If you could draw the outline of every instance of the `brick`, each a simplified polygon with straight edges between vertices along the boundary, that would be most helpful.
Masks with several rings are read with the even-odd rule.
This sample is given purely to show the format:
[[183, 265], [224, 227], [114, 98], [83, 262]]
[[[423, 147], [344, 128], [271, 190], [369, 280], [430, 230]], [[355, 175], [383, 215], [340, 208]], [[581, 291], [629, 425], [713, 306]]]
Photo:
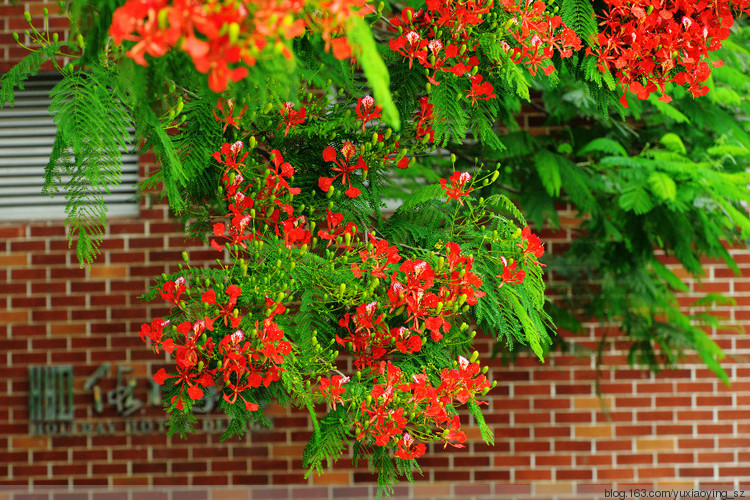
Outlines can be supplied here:
[[542, 441], [514, 441], [514, 448], [516, 453], [533, 452], [550, 452], [550, 443]]
[[[657, 396], [655, 399], [655, 406], [661, 408], [668, 406], [690, 407], [692, 404], [691, 397], [689, 396], [670, 397], [666, 396]], [[698, 403], [699, 407], [703, 404]]]
[[65, 226], [31, 226], [30, 233], [32, 238], [38, 236], [65, 236]]
[[12, 254], [0, 255], [0, 266], [5, 267], [11, 267], [16, 266], [20, 267], [28, 265], [28, 254], [19, 254]]
[[613, 433], [613, 426], [609, 425], [592, 425], [588, 426], [574, 426], [574, 434], [576, 438], [611, 438]]
[[[21, 240], [19, 241], [10, 241], [10, 252], [45, 252], [46, 244], [44, 240]], [[0, 238], [2, 235], [0, 232]], [[2, 231], [1, 227], [0, 231]]]
[[667, 477], [675, 477], [675, 469], [670, 467], [649, 467], [647, 468], [640, 468], [637, 470], [638, 478], [642, 480], [647, 479], [661, 479]]
[[25, 323], [29, 321], [29, 311], [7, 311], [0, 310], [0, 322], [5, 323]]
[[19, 225], [20, 226], [0, 227], [0, 238], [5, 239], [16, 238], [20, 238], [25, 236], [25, 226]]
[[[495, 467], [527, 467], [531, 465], [531, 458], [527, 456], [514, 455], [510, 456], [498, 455], [493, 456], [493, 463]], [[421, 463], [425, 460], [423, 459], [419, 462]]]
[[561, 424], [580, 423], [588, 423], [592, 422], [592, 416], [591, 412], [573, 412], [571, 413], [555, 413], [555, 423]]
[[606, 409], [610, 409], [612, 404], [612, 398], [608, 396], [602, 397], [580, 397], [574, 398], [573, 406], [576, 410], [587, 409], [601, 410], [602, 408]]
[[578, 440], [558, 439], [554, 441], [554, 450], [557, 452], [567, 451], [576, 452], [587, 452], [591, 451], [592, 447], [591, 448], [592, 442], [587, 440]]
[[617, 465], [652, 464], [655, 457], [651, 454], [628, 454], [624, 455], [618, 454], [616, 457], [616, 461]]
[[740, 467], [719, 467], [719, 476], [736, 478], [743, 477], [750, 477], [750, 467], [746, 466]]
[[656, 424], [656, 435], [693, 435], [693, 425], [691, 424], [669, 425], [671, 424]]
[[67, 264], [67, 258], [66, 254], [58, 254], [31, 254], [31, 265], [36, 266], [47, 266], [56, 265], [63, 266]]
[[552, 477], [551, 471], [547, 470], [534, 469], [530, 470], [515, 470], [515, 481], [519, 482], [528, 481], [550, 481]]
[[641, 451], [670, 450], [674, 450], [676, 445], [676, 438], [658, 438], [656, 439], [640, 439], [636, 440], [635, 445], [636, 450]]
[[535, 465], [539, 467], [540, 466], [571, 466], [572, 462], [572, 457], [568, 456], [560, 456], [556, 455], [546, 456], [537, 455], [535, 458]]
[[613, 459], [611, 453], [606, 455], [579, 455], [575, 457], [575, 467], [588, 467], [600, 465], [612, 466]]
[[574, 480], [591, 480], [593, 477], [593, 471], [590, 469], [557, 469], [555, 472], [555, 479], [559, 481]]
[[12, 449], [17, 450], [42, 449], [48, 449], [50, 444], [50, 438], [47, 436], [37, 436], [33, 437], [12, 437]]
[[590, 394], [592, 393], [592, 388], [591, 384], [579, 384], [575, 385], [558, 385], [554, 388], [557, 395]]
[[734, 462], [734, 453], [730, 452], [699, 452], [698, 455], [697, 461], [709, 464], [717, 463], [722, 462]]
[[713, 477], [713, 468], [709, 467], [698, 468], [692, 467], [681, 467], [678, 471], [679, 477]]
[[634, 471], [631, 469], [597, 469], [596, 473], [598, 480], [618, 480], [616, 481], [632, 479], [634, 478]]
[[733, 424], [699, 424], [697, 427], [697, 431], [699, 435], [706, 435], [729, 434], [733, 434]]
[[631, 451], [632, 447], [632, 440], [598, 440], [596, 443], [596, 452], [615, 451]]
[[653, 434], [653, 426], [645, 424], [647, 425], [619, 425], [615, 427], [615, 433], [617, 437], [638, 436], [645, 436]]
[[93, 265], [89, 271], [89, 277], [94, 279], [109, 278], [125, 278], [128, 274], [128, 270], [127, 266], [121, 265], [116, 266], [114, 265]]

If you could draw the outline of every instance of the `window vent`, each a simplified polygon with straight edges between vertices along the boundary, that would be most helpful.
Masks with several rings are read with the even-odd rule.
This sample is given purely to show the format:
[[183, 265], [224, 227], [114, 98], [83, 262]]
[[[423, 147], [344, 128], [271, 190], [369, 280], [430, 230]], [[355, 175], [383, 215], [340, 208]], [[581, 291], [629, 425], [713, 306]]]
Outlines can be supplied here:
[[[53, 196], [43, 195], [44, 171], [50, 156], [56, 133], [56, 127], [48, 110], [50, 103], [49, 93], [60, 78], [56, 74], [36, 77], [24, 83], [25, 90], [16, 92], [14, 107], [0, 108], [0, 222], [10, 220], [51, 219], [64, 219], [66, 202], [64, 188]], [[138, 180], [138, 156], [132, 151], [124, 152], [120, 185], [113, 189], [111, 194], [103, 196], [108, 209], [108, 216], [135, 216], [139, 213], [136, 198], [136, 184]], [[64, 175], [62, 179], [63, 187], [68, 179]]]

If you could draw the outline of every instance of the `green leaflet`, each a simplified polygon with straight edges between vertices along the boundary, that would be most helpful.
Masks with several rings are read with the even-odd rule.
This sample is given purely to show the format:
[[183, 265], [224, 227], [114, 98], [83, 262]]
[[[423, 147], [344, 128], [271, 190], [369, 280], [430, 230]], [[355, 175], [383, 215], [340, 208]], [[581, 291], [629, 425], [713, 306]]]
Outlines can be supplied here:
[[652, 191], [655, 194], [663, 200], [674, 201], [676, 198], [677, 190], [675, 182], [670, 176], [660, 172], [653, 172], [649, 175], [648, 182]]
[[560, 191], [562, 184], [560, 173], [560, 169], [555, 154], [545, 149], [541, 149], [534, 155], [534, 163], [543, 185], [549, 195], [556, 197], [560, 195]]
[[623, 157], [627, 156], [627, 152], [623, 146], [617, 141], [604, 137], [599, 137], [589, 142], [578, 151], [578, 155], [581, 156], [595, 152], [602, 152], [611, 155], [623, 156]]
[[4, 108], [6, 104], [14, 106], [15, 89], [24, 90], [23, 83], [29, 78], [37, 74], [41, 65], [49, 58], [48, 53], [53, 52], [59, 49], [61, 45], [53, 45], [45, 49], [35, 51], [25, 57], [8, 71], [0, 77], [0, 108]]
[[653, 209], [653, 203], [651, 198], [643, 187], [639, 185], [632, 185], [624, 189], [618, 200], [620, 208], [627, 211], [632, 211], [637, 215], [643, 215]]
[[573, 29], [582, 41], [590, 46], [593, 42], [593, 38], [597, 32], [597, 23], [591, 0], [562, 0], [561, 16], [564, 22], [569, 28]]
[[476, 422], [480, 430], [484, 442], [492, 446], [494, 445], [494, 436], [492, 430], [488, 427], [486, 423], [480, 407], [474, 399], [468, 401], [467, 407], [472, 416], [474, 416]]
[[133, 126], [130, 114], [116, 90], [116, 76], [108, 70], [94, 67], [93, 74], [73, 71], [54, 87], [50, 94], [51, 98], [50, 111], [57, 126], [57, 136], [45, 173], [46, 182], [44, 192], [49, 193], [56, 191], [54, 183], [62, 175], [69, 175], [70, 179], [65, 186], [66, 206], [69, 245], [76, 241], [76, 253], [82, 265], [90, 264], [97, 253], [103, 237], [106, 212], [103, 196], [120, 183], [122, 152], [132, 149], [129, 128]]
[[664, 147], [673, 152], [683, 155], [687, 154], [687, 151], [683, 142], [679, 135], [670, 132], [664, 135], [660, 138], [660, 142]]
[[389, 72], [379, 53], [370, 28], [364, 20], [356, 15], [349, 18], [347, 29], [349, 40], [361, 48], [361, 53], [358, 58], [369, 83], [372, 87], [375, 101], [383, 108], [382, 113], [383, 120], [395, 130], [400, 130], [400, 118], [395, 105], [392, 100]]

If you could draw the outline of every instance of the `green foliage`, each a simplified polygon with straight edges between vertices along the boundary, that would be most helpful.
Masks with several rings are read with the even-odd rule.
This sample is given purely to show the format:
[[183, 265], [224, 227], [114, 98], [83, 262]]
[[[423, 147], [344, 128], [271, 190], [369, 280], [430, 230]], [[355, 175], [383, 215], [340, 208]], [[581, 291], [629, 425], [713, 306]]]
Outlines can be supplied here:
[[440, 85], [433, 88], [431, 94], [431, 103], [433, 104], [435, 117], [434, 121], [435, 143], [440, 146], [445, 146], [450, 141], [461, 142], [470, 126], [470, 116], [462, 102], [456, 96], [462, 92], [457, 78], [451, 74], [446, 74], [442, 78]]
[[321, 475], [324, 471], [323, 464], [327, 463], [329, 468], [341, 456], [348, 440], [347, 427], [341, 423], [346, 416], [342, 406], [338, 410], [330, 411], [318, 422], [312, 409], [311, 414], [315, 427], [312, 437], [306, 446], [302, 456], [303, 466], [308, 468], [306, 478], [314, 471]]
[[563, 0], [561, 8], [561, 16], [564, 23], [569, 27], [574, 30], [581, 40], [585, 43], [591, 44], [593, 38], [597, 33], [596, 18], [591, 0]]
[[8, 105], [12, 107], [14, 104], [15, 90], [24, 90], [24, 82], [29, 78], [37, 74], [42, 64], [46, 61], [53, 57], [56, 52], [66, 44], [54, 44], [39, 50], [31, 53], [25, 57], [18, 63], [0, 77], [0, 109]]
[[70, 179], [65, 188], [69, 244], [77, 239], [76, 253], [82, 265], [91, 263], [101, 243], [105, 227], [106, 207], [103, 196], [120, 183], [122, 152], [132, 150], [131, 138], [128, 130], [133, 124], [128, 110], [117, 91], [116, 75], [106, 70], [97, 68], [93, 74], [74, 71], [66, 74], [63, 80], [55, 86], [51, 93], [50, 111], [57, 126], [57, 135], [52, 155], [47, 166], [45, 191], [50, 193], [57, 189], [52, 183], [62, 175], [69, 175]]

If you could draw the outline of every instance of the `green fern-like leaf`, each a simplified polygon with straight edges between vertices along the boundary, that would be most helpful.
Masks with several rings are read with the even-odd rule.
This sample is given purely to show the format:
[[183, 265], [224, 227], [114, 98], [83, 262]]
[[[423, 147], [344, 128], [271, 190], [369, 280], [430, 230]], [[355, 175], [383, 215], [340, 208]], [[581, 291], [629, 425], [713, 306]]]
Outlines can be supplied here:
[[30, 53], [14, 66], [0, 78], [0, 108], [3, 108], [7, 104], [13, 107], [15, 100], [15, 89], [24, 90], [24, 82], [29, 78], [37, 74], [42, 64], [51, 57], [49, 55], [60, 49], [60, 44], [54, 44]]
[[71, 245], [77, 237], [77, 254], [82, 265], [92, 262], [103, 237], [106, 212], [103, 195], [119, 184], [122, 164], [122, 152], [132, 149], [129, 130], [133, 125], [129, 111], [118, 95], [114, 75], [99, 68], [88, 74], [77, 72], [69, 74], [53, 88], [50, 94], [51, 98], [50, 110], [57, 127], [57, 135], [53, 151], [46, 169], [45, 177], [48, 182], [44, 191], [49, 192], [56, 188], [50, 184], [63, 173], [71, 176], [66, 186], [68, 237]]
[[591, 0], [562, 0], [561, 16], [564, 22], [569, 28], [573, 29], [583, 42], [589, 44], [593, 43], [593, 37], [597, 32], [596, 18], [594, 12]]
[[460, 142], [465, 137], [470, 124], [469, 115], [462, 104], [463, 99], [456, 98], [462, 92], [458, 84], [456, 77], [448, 73], [440, 73], [440, 85], [433, 87], [430, 101], [434, 107], [434, 119], [435, 145], [445, 146], [450, 141]]

